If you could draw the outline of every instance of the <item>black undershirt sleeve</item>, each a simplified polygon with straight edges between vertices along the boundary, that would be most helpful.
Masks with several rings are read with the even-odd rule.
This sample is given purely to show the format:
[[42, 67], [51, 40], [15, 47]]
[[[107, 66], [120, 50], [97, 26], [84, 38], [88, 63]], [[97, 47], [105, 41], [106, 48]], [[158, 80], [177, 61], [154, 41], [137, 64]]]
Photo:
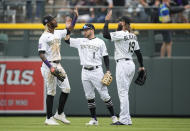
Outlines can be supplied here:
[[108, 30], [108, 26], [109, 22], [110, 21], [106, 20], [104, 25], [103, 32], [103, 36], [104, 38], [112, 40], [111, 39], [111, 38], [110, 34]]
[[108, 56], [103, 56], [105, 65], [107, 71], [109, 71], [109, 56], [107, 55]]
[[68, 44], [70, 44], [70, 38], [67, 40], [64, 41]]
[[38, 52], [40, 56], [40, 54], [45, 54], [45, 51], [40, 51]]
[[135, 53], [137, 57], [140, 67], [143, 67], [143, 60], [142, 55], [140, 51], [141, 50], [135, 50]]
[[70, 30], [66, 28], [67, 32], [66, 36], [67, 35], [68, 35], [72, 32]]

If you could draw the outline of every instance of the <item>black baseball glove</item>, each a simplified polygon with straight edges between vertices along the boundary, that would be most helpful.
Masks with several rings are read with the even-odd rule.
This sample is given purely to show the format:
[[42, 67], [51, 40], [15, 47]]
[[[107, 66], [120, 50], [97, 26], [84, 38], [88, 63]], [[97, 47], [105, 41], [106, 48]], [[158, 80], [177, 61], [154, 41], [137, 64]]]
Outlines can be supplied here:
[[55, 76], [56, 78], [57, 76], [57, 79], [61, 81], [62, 83], [66, 77], [66, 74], [60, 71], [59, 69], [55, 68], [51, 68], [51, 74]]
[[146, 70], [142, 70], [138, 72], [138, 75], [135, 81], [136, 84], [141, 86], [145, 84], [146, 80], [147, 74]]

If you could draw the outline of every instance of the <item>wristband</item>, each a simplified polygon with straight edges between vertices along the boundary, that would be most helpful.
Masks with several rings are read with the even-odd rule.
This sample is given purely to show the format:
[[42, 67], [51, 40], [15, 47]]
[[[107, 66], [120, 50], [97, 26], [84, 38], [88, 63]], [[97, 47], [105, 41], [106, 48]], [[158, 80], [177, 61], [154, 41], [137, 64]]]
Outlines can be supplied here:
[[47, 59], [46, 61], [45, 59], [44, 63], [50, 68], [52, 66]]
[[71, 23], [72, 28], [74, 25], [75, 27], [75, 24], [77, 20], [77, 16], [75, 15]]

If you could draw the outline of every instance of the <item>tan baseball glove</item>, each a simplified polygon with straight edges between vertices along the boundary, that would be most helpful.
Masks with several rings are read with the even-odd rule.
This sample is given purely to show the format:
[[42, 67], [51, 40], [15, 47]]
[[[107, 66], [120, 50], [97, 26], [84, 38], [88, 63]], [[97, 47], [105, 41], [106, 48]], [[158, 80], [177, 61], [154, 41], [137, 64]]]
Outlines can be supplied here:
[[106, 72], [104, 75], [104, 77], [103, 77], [101, 82], [102, 82], [103, 85], [109, 86], [111, 83], [113, 79], [112, 76], [110, 72]]

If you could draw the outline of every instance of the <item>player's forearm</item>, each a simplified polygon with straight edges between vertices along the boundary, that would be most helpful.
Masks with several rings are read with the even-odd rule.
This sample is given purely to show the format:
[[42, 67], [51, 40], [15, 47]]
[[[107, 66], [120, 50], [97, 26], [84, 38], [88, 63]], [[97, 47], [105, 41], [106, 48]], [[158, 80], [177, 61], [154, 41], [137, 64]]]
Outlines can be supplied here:
[[109, 21], [107, 20], [106, 19], [105, 24], [103, 30], [103, 37], [107, 39], [110, 39], [111, 41], [111, 38], [108, 28]]
[[[71, 22], [68, 27], [67, 25], [66, 27], [67, 27], [67, 31], [68, 29], [70, 33], [74, 28], [78, 17], [78, 15], [75, 11], [74, 14], [74, 15]], [[70, 22], [69, 20], [68, 18], [68, 22]], [[67, 24], [67, 20], [66, 23]], [[70, 19], [71, 19], [71, 18], [70, 17]]]
[[52, 66], [49, 62], [45, 56], [45, 51], [39, 51], [39, 55], [42, 61], [50, 68], [52, 67]]
[[141, 50], [135, 50], [135, 53], [137, 57], [140, 67], [143, 67], [143, 60], [142, 55], [140, 51]]
[[73, 27], [73, 29], [75, 25], [78, 17], [76, 13], [74, 13], [74, 15], [73, 19], [71, 23], [71, 27]]
[[105, 66], [107, 71], [109, 71], [109, 56], [108, 55], [103, 57], [104, 59]]

